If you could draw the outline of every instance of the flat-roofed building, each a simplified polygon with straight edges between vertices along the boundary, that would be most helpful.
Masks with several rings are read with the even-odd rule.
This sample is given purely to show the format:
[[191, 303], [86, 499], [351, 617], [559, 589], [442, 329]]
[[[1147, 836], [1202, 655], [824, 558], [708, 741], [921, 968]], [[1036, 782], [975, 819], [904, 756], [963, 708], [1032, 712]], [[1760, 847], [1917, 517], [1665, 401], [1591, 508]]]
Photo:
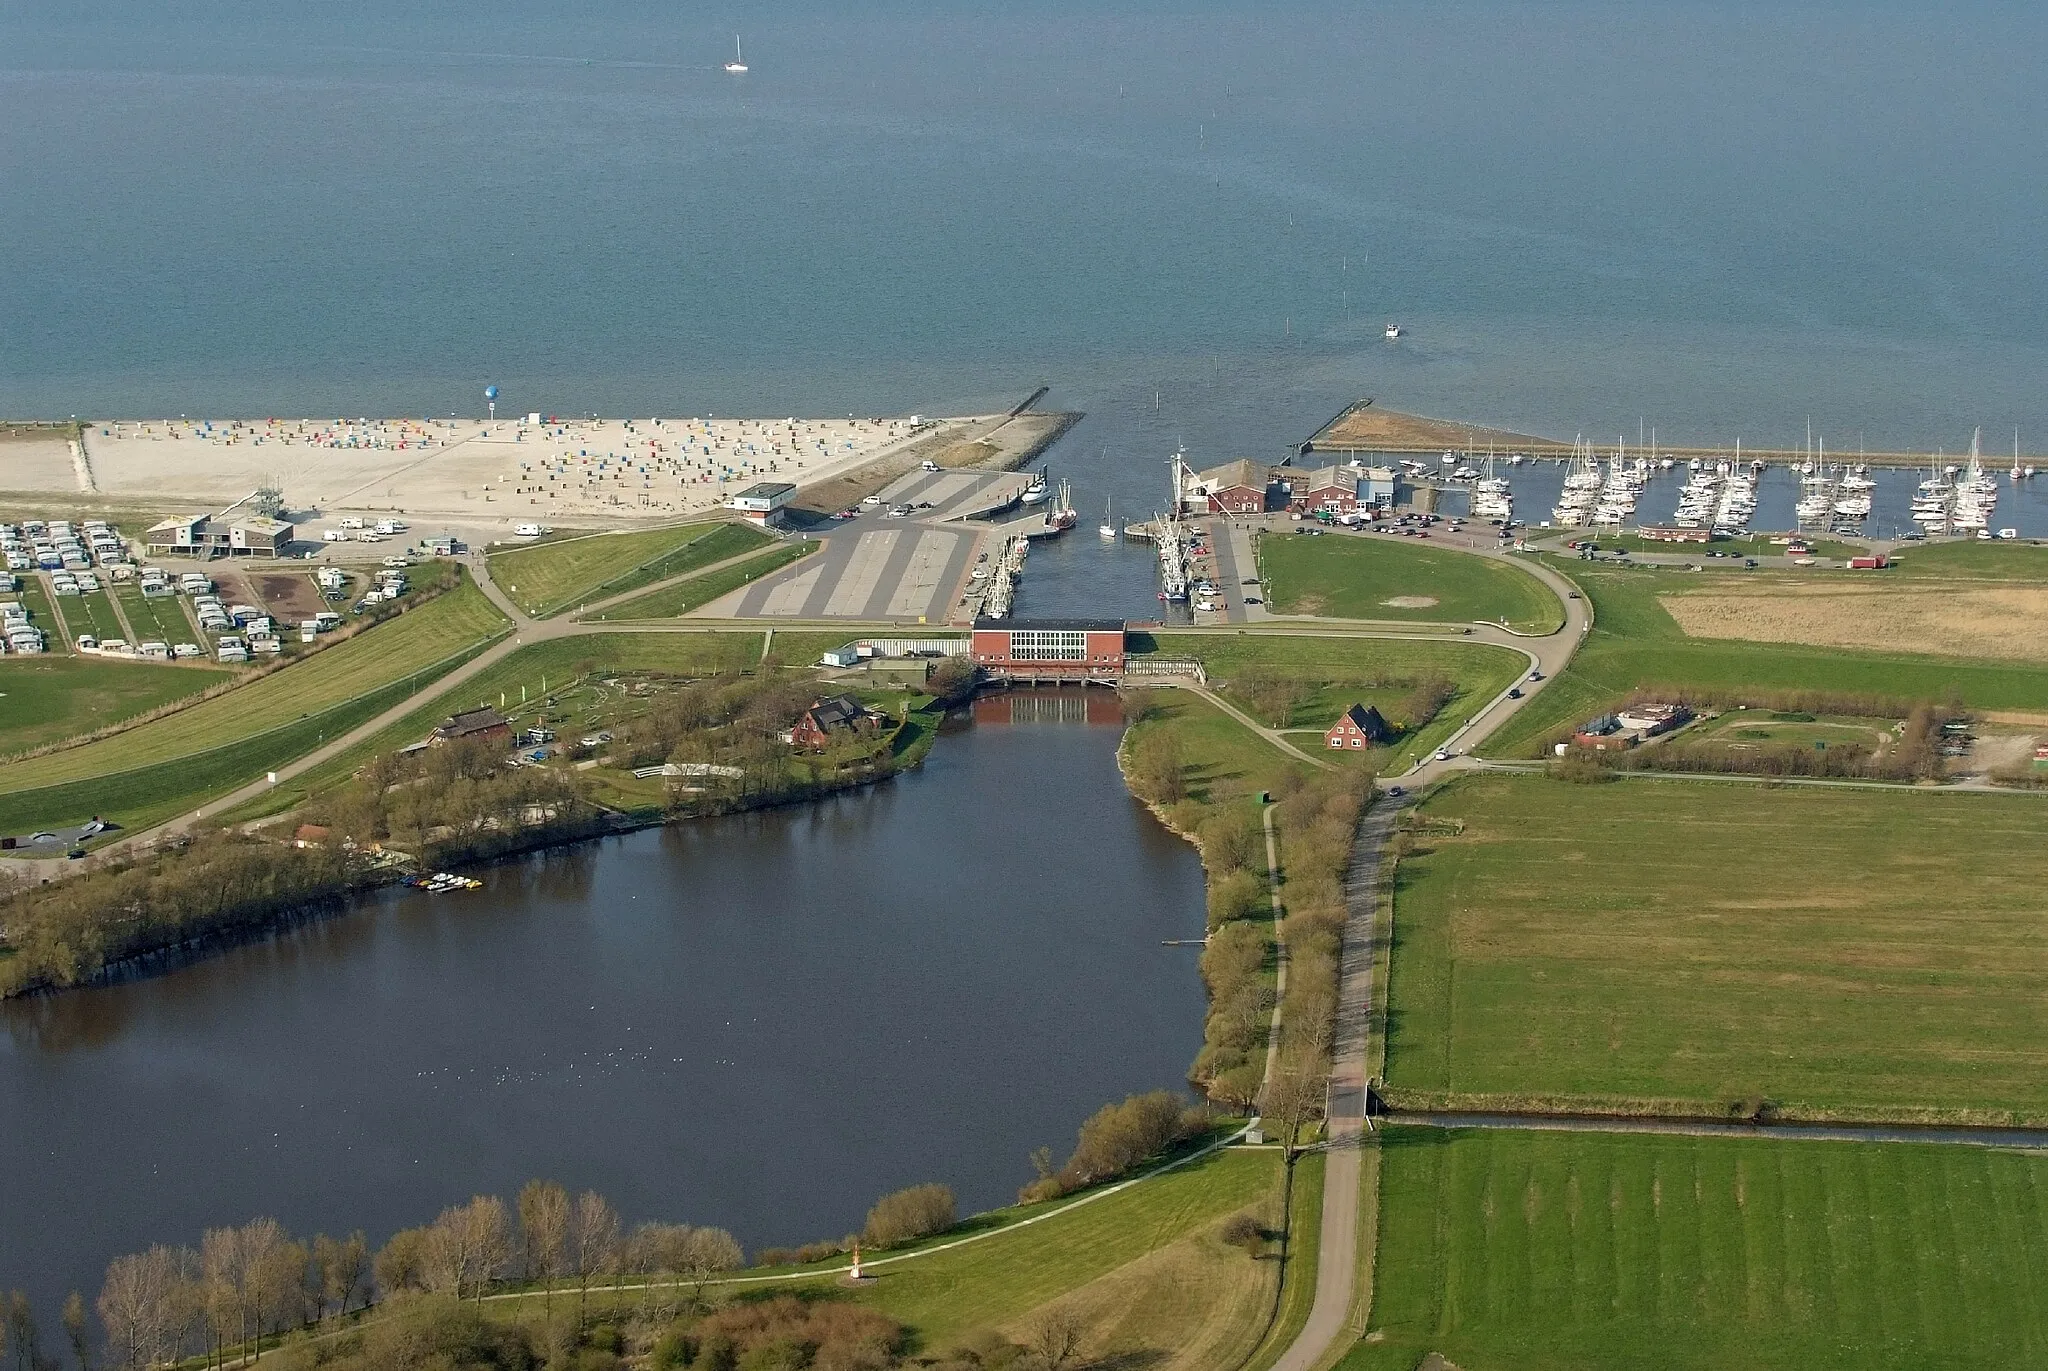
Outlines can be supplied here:
[[145, 533], [145, 547], [154, 555], [208, 559], [219, 555], [277, 557], [285, 555], [292, 540], [293, 525], [286, 521], [256, 516], [235, 520], [216, 520], [202, 515], [161, 521]]
[[727, 507], [739, 512], [751, 522], [764, 524], [770, 522], [780, 510], [790, 503], [796, 492], [796, 486], [790, 483], [772, 482], [761, 482], [747, 488], [728, 500]]
[[1015, 680], [1065, 680], [1114, 682], [1123, 676], [1126, 660], [1125, 625], [1121, 620], [1087, 619], [1005, 620], [980, 619], [974, 622], [969, 657], [992, 677]]

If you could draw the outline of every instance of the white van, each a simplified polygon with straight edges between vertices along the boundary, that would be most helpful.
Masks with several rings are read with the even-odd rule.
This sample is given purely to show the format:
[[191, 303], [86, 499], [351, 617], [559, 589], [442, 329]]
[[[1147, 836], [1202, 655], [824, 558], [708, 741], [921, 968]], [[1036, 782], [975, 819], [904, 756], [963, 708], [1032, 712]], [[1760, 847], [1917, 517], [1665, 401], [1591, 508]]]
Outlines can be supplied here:
[[542, 533], [541, 525], [534, 523], [523, 523], [516, 526], [513, 532], [517, 537], [539, 537]]
[[338, 527], [345, 530], [361, 530], [366, 526], [361, 518], [348, 517], [338, 520]]
[[376, 522], [375, 531], [380, 534], [391, 535], [407, 531], [408, 526], [405, 521], [394, 519], [381, 519]]

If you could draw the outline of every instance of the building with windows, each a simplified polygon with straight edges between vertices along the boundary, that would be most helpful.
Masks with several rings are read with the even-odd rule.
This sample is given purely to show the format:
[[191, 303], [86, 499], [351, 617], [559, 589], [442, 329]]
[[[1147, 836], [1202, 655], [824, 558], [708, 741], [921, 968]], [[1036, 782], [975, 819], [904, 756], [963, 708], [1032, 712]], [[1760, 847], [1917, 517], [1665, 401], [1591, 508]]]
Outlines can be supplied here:
[[1395, 734], [1376, 707], [1354, 703], [1326, 734], [1326, 747], [1333, 749], [1363, 749], [1391, 741]]
[[739, 512], [750, 522], [765, 524], [773, 521], [778, 512], [793, 499], [797, 488], [794, 484], [775, 482], [761, 482], [744, 489], [727, 502], [728, 507]]
[[799, 717], [790, 732], [789, 741], [796, 747], [823, 752], [837, 741], [873, 734], [877, 730], [880, 717], [867, 709], [852, 695], [837, 695], [817, 701]]
[[1353, 512], [1361, 502], [1361, 473], [1358, 468], [1346, 466], [1330, 466], [1309, 472], [1305, 483], [1298, 483], [1292, 488], [1289, 508], [1296, 513], [1305, 514], [1326, 513], [1340, 515]]
[[219, 555], [277, 557], [287, 554], [292, 538], [292, 524], [263, 516], [225, 521], [198, 516], [163, 521], [146, 531], [145, 546], [154, 555], [206, 560]]
[[1070, 619], [1052, 620], [1006, 620], [982, 619], [975, 621], [970, 642], [970, 659], [992, 677], [1016, 681], [1099, 681], [1112, 684], [1123, 676], [1126, 661], [1125, 624], [1119, 620]]
[[1287, 507], [1293, 497], [1292, 484], [1284, 469], [1246, 459], [1240, 459], [1200, 473], [1190, 494], [1206, 503], [1208, 513], [1253, 514]]

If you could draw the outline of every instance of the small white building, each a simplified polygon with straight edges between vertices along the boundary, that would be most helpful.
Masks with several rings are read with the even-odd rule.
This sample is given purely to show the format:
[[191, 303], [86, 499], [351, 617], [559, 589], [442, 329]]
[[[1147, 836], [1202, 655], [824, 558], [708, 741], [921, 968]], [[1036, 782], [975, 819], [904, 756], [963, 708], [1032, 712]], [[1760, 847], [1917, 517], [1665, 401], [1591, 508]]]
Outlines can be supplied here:
[[773, 521], [777, 513], [791, 502], [796, 491], [794, 484], [776, 482], [761, 482], [747, 488], [727, 501], [727, 507], [739, 512], [751, 522], [766, 524]]

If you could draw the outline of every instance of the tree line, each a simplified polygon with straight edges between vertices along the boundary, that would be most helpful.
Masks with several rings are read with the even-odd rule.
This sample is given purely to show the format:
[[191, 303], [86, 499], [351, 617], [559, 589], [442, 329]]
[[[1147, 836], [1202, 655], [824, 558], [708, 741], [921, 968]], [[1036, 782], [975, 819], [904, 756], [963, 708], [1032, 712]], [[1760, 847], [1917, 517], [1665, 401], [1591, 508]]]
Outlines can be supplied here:
[[[295, 1239], [272, 1217], [205, 1231], [197, 1248], [162, 1244], [112, 1260], [95, 1304], [104, 1338], [104, 1365], [117, 1369], [153, 1367], [191, 1356], [220, 1367], [231, 1356], [257, 1360], [279, 1335], [344, 1320], [377, 1302], [432, 1296], [472, 1302], [511, 1283], [538, 1287], [545, 1314], [551, 1317], [558, 1292], [579, 1323], [586, 1317], [592, 1288], [633, 1278], [652, 1287], [654, 1311], [671, 1315], [684, 1291], [701, 1301], [707, 1281], [745, 1264], [741, 1245], [724, 1229], [648, 1221], [628, 1229], [609, 1201], [593, 1190], [574, 1195], [557, 1182], [536, 1179], [522, 1188], [512, 1206], [489, 1194], [446, 1208], [432, 1223], [398, 1231], [373, 1252], [362, 1233]], [[0, 1344], [24, 1371], [45, 1367], [32, 1313], [19, 1293], [8, 1297], [7, 1339]], [[88, 1340], [82, 1296], [74, 1293], [64, 1306], [63, 1325], [82, 1368], [87, 1362]]]
[[606, 817], [588, 798], [586, 781], [566, 768], [505, 768], [502, 757], [482, 742], [458, 742], [404, 756], [380, 756], [349, 784], [309, 806], [302, 816], [330, 827], [328, 840], [305, 848], [220, 827], [200, 831], [185, 841], [46, 885], [18, 885], [0, 899], [0, 943], [14, 954], [0, 960], [0, 996], [78, 985], [127, 959], [201, 944], [271, 923], [281, 915], [328, 907], [350, 893], [389, 881], [396, 870], [381, 854], [385, 848], [400, 848], [431, 869], [602, 831]]
[[[1335, 1032], [1342, 937], [1346, 914], [1344, 881], [1360, 815], [1373, 794], [1374, 770], [1348, 755], [1340, 768], [1307, 776], [1293, 766], [1278, 771], [1272, 809], [1281, 857], [1281, 924], [1273, 927], [1273, 892], [1266, 866], [1263, 825], [1256, 811], [1243, 805], [1213, 804], [1190, 793], [1191, 765], [1173, 728], [1158, 725], [1158, 695], [1144, 689], [1125, 692], [1125, 717], [1132, 726], [1123, 755], [1126, 783], [1199, 848], [1206, 874], [1208, 933], [1199, 968], [1209, 997], [1202, 1044], [1188, 1078], [1211, 1102], [1238, 1113], [1257, 1109], [1289, 1143], [1322, 1106]], [[1270, 1078], [1266, 1069], [1277, 998], [1270, 972], [1282, 946], [1288, 959], [1288, 991], [1279, 1008], [1280, 1051]], [[1434, 679], [1416, 683], [1432, 713], [1456, 691], [1455, 683]]]

